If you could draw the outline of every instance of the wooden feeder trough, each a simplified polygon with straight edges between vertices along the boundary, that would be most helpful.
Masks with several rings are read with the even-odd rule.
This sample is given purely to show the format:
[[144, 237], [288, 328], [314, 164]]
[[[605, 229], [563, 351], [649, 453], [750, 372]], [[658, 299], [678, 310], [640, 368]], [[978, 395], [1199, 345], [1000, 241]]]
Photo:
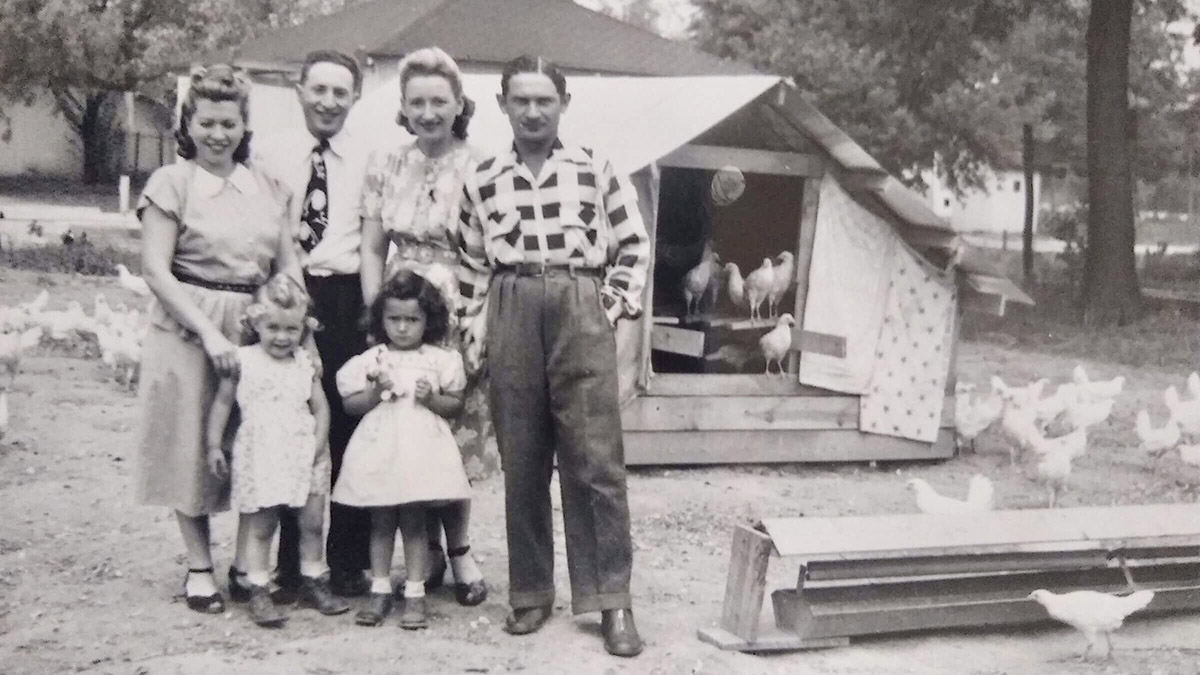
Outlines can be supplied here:
[[[759, 652], [847, 645], [852, 637], [969, 626], [980, 627], [1046, 622], [1046, 610], [1026, 596], [1038, 587], [1060, 592], [1088, 589], [1121, 594], [1142, 588], [1156, 591], [1151, 606], [1136, 615], [1200, 609], [1200, 505], [1184, 504], [1003, 511], [957, 515], [911, 514], [871, 517], [765, 519], [755, 530], [741, 525], [735, 531], [720, 625], [699, 630], [699, 639], [727, 650]], [[774, 629], [759, 628], [769, 556], [801, 559], [797, 587], [773, 591]]]

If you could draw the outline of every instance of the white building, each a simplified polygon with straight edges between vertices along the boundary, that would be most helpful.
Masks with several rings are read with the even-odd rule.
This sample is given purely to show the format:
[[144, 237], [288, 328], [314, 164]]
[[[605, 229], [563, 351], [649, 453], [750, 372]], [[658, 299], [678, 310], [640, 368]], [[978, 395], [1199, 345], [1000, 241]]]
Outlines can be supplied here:
[[[962, 194], [956, 195], [935, 172], [927, 172], [922, 176], [929, 186], [927, 193], [930, 205], [937, 214], [949, 220], [957, 230], [966, 232], [1011, 233], [1021, 233], [1024, 227], [1025, 209], [1025, 183], [1024, 172], [1017, 170], [998, 170], [984, 169], [981, 175], [982, 187], [965, 189]], [[1035, 172], [1033, 179], [1034, 231], [1038, 228], [1041, 175]]]

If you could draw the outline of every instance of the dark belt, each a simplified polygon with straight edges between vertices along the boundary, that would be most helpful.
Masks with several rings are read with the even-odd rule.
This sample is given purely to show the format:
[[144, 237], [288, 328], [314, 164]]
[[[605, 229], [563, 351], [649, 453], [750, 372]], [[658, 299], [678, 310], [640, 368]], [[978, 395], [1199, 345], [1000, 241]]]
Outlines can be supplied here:
[[231, 292], [246, 294], [254, 294], [260, 286], [257, 284], [244, 284], [217, 282], [200, 278], [178, 271], [173, 271], [174, 277], [182, 283], [212, 290]]
[[359, 285], [361, 282], [359, 273], [347, 274], [315, 275], [311, 275], [306, 272], [304, 276], [306, 284], [310, 285], [314, 283], [319, 284], [343, 285], [350, 284]]
[[568, 264], [530, 263], [519, 263], [517, 264], [503, 264], [495, 266], [494, 273], [510, 273], [518, 276], [535, 277], [565, 275], [573, 277], [580, 276], [603, 278], [605, 272], [603, 268], [593, 267], [584, 267]]

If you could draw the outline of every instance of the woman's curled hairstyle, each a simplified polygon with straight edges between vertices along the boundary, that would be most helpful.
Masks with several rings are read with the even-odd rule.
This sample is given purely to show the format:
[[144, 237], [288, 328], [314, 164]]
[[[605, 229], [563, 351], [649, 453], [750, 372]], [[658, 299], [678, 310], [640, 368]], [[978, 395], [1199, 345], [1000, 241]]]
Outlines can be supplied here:
[[[475, 110], [475, 102], [464, 94], [462, 73], [454, 60], [443, 50], [437, 47], [429, 47], [414, 51], [403, 58], [398, 66], [400, 88], [402, 99], [408, 81], [414, 76], [435, 76], [444, 78], [450, 85], [453, 95], [464, 103], [462, 112], [457, 115], [451, 125], [451, 135], [460, 140], [465, 140], [467, 136], [467, 128]], [[396, 122], [411, 134], [413, 131], [410, 122], [402, 109], [397, 118]]]
[[449, 331], [449, 309], [439, 290], [423, 276], [410, 270], [401, 269], [384, 283], [377, 297], [368, 309], [367, 320], [368, 333], [374, 340], [376, 344], [386, 344], [388, 340], [383, 324], [383, 311], [387, 300], [416, 300], [426, 319], [422, 343], [438, 345], [444, 343]]
[[[198, 66], [192, 68], [190, 75], [190, 85], [182, 102], [179, 124], [175, 132], [177, 144], [177, 154], [184, 159], [194, 159], [197, 151], [195, 143], [188, 132], [188, 127], [196, 109], [198, 100], [221, 101], [236, 101], [244, 122], [248, 122], [249, 98], [251, 83], [245, 73], [225, 64], [218, 64], [206, 67]], [[247, 129], [233, 154], [233, 161], [244, 163], [249, 159], [251, 132]]]

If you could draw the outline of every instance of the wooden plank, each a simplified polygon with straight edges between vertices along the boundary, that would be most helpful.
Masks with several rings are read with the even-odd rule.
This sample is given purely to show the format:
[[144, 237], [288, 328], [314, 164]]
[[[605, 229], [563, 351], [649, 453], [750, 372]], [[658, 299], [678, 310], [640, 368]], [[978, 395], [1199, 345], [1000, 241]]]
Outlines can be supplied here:
[[[638, 208], [646, 227], [650, 246], [649, 258], [652, 269], [657, 259], [657, 217], [659, 210], [660, 188], [660, 169], [654, 162], [629, 176], [638, 194]], [[653, 318], [654, 273], [647, 275], [642, 294], [642, 305], [646, 310], [641, 325], [638, 346], [638, 371], [636, 379], [637, 389], [645, 389], [652, 375], [651, 356], [651, 335], [653, 322], [646, 318]]]
[[[805, 316], [819, 205], [821, 178], [805, 179], [802, 188], [802, 197], [798, 236], [797, 252], [795, 260], [795, 277], [796, 285], [793, 312], [796, 327], [803, 329]], [[799, 379], [799, 356], [794, 353], [788, 356], [787, 372], [795, 375], [794, 379]], [[845, 346], [843, 340], [842, 353], [844, 358]]]
[[971, 554], [940, 556], [920, 556], [896, 559], [869, 560], [811, 560], [806, 564], [806, 581], [817, 581], [893, 577], [909, 577], [953, 574], [1089, 568], [1106, 568], [1118, 564], [1108, 559], [1104, 550], [1094, 549], [1081, 551], [1060, 551], [990, 554]]
[[960, 305], [964, 311], [969, 311], [988, 314], [1003, 317], [1006, 309], [1006, 300], [1005, 296], [981, 294], [968, 289], [960, 289]]
[[753, 643], [757, 637], [764, 592], [768, 561], [772, 548], [770, 539], [763, 533], [740, 524], [734, 530], [720, 626], [737, 636]]
[[688, 431], [630, 432], [627, 428], [624, 438], [626, 464], [630, 466], [645, 465], [756, 464], [775, 463], [922, 460], [950, 458], [954, 451], [953, 431], [942, 430], [936, 443], [932, 444], [891, 437], [862, 433], [856, 430], [786, 431]]
[[835, 358], [846, 358], [846, 337], [799, 329], [797, 326], [792, 333], [793, 334], [791, 352], [809, 352], [831, 356]]
[[622, 423], [624, 431], [674, 431], [773, 430], [856, 429], [859, 424], [859, 398], [855, 396], [806, 397], [788, 396], [718, 396], [674, 397], [641, 396], [622, 408]]
[[660, 351], [698, 358], [704, 356], [705, 342], [705, 332], [664, 325], [654, 325], [651, 332], [651, 348]]
[[846, 394], [800, 384], [790, 378], [771, 377], [760, 374], [677, 374], [661, 373], [654, 376], [647, 389], [646, 396], [682, 396], [686, 397], [707, 396], [799, 396], [810, 397], [847, 396]]
[[714, 626], [698, 629], [697, 636], [701, 641], [725, 651], [735, 651], [753, 653], [759, 653], [831, 648], [849, 645], [850, 639], [843, 637], [812, 639], [803, 639], [791, 632], [772, 627], [762, 628], [757, 639], [751, 642], [737, 636], [722, 628]]
[[680, 168], [715, 170], [731, 165], [746, 173], [799, 176], [808, 177], [821, 176], [825, 169], [825, 162], [819, 155], [732, 147], [689, 144], [677, 149], [657, 161], [661, 166]]
[[820, 518], [784, 518], [763, 520], [763, 525], [771, 536], [780, 555], [832, 559], [904, 557], [919, 555], [951, 555], [961, 553], [995, 553], [1067, 549], [1057, 548], [1069, 543], [1077, 550], [1119, 548], [1152, 545], [1195, 544], [1187, 539], [1200, 537], [1200, 504], [1160, 504], [1156, 505], [1011, 510], [955, 515], [909, 514]]

